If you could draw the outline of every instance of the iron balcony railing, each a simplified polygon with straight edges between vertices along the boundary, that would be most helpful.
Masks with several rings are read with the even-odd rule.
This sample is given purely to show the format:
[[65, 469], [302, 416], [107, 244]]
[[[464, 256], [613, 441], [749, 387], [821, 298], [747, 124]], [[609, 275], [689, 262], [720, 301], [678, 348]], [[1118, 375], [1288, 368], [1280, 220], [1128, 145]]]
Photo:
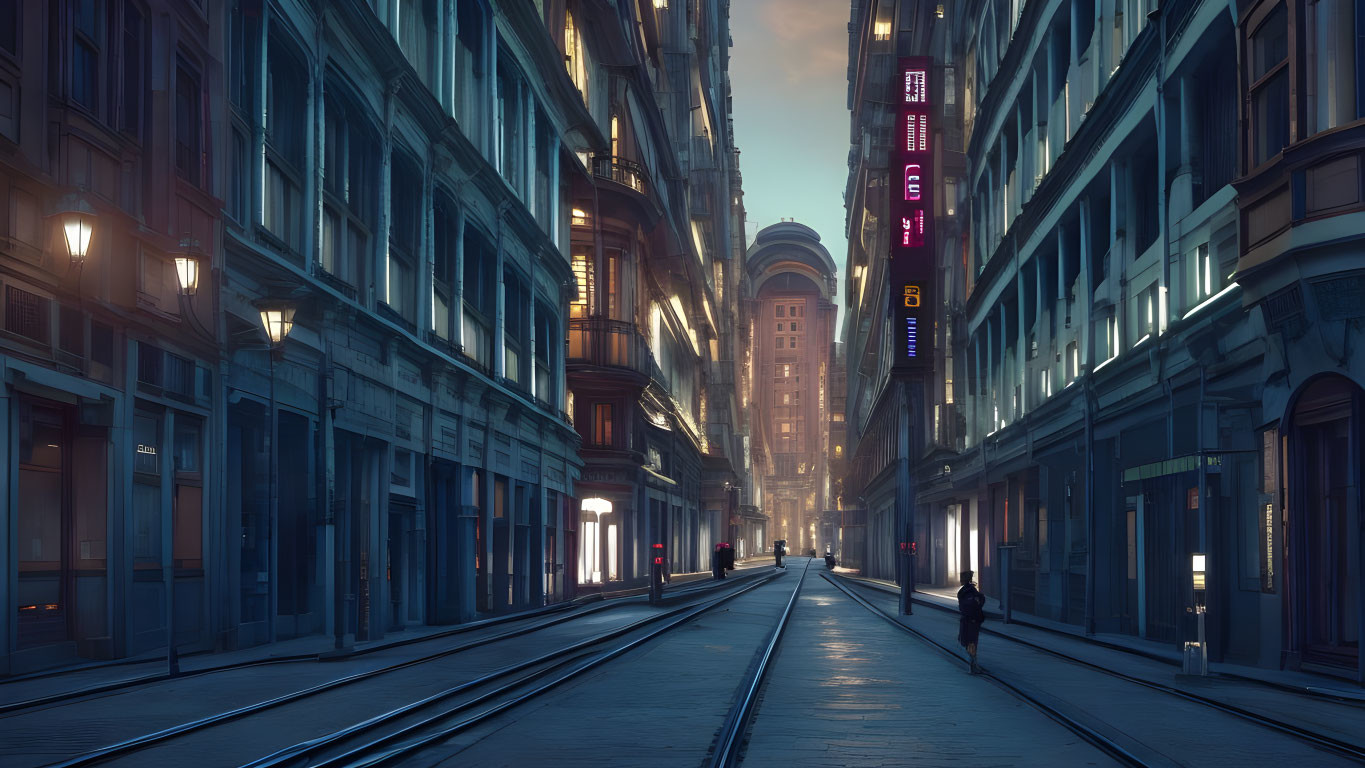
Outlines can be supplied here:
[[638, 163], [624, 158], [607, 154], [598, 154], [593, 156], [593, 171], [596, 176], [609, 179], [632, 189], [642, 195], [647, 194], [647, 184], [648, 174], [644, 167]]
[[600, 366], [626, 368], [646, 374], [667, 388], [668, 383], [654, 358], [645, 338], [633, 323], [602, 318], [574, 318], [569, 320], [567, 360], [575, 362], [582, 362]]

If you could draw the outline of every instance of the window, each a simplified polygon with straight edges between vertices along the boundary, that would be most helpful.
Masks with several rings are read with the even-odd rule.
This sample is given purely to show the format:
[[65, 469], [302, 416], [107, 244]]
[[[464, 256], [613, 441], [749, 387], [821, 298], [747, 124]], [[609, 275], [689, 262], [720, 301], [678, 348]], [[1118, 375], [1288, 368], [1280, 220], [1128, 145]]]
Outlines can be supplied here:
[[593, 434], [594, 444], [600, 446], [610, 446], [613, 441], [613, 405], [609, 403], [599, 403], [594, 405]]
[[1356, 99], [1357, 65], [1356, 36], [1356, 0], [1306, 0], [1306, 74], [1308, 135], [1354, 121], [1359, 115]]
[[392, 185], [390, 197], [390, 235], [385, 278], [385, 303], [404, 320], [415, 323], [416, 266], [420, 247], [423, 203], [422, 191], [424, 183], [421, 173], [409, 159], [396, 153], [392, 159]]
[[874, 39], [878, 41], [885, 41], [890, 39], [892, 25], [890, 21], [878, 21], [874, 23]]
[[785, 313], [786, 307], [783, 305], [777, 305], [775, 308], [775, 316], [779, 318], [785, 317]]
[[452, 333], [451, 318], [451, 307], [455, 279], [456, 253], [455, 247], [458, 236], [456, 217], [452, 212], [454, 207], [445, 194], [439, 191], [433, 194], [433, 238], [434, 264], [432, 294], [432, 329], [440, 339], [449, 341]]
[[585, 104], [589, 103], [589, 81], [588, 77], [589, 67], [586, 55], [586, 50], [571, 11], [566, 11], [565, 34], [564, 38], [565, 52], [564, 56], [566, 69], [571, 79], [583, 98]]
[[176, 139], [176, 168], [179, 176], [194, 185], [203, 184], [202, 173], [203, 148], [202, 141], [202, 92], [198, 73], [182, 58], [178, 58], [176, 73], [175, 121]]
[[791, 397], [790, 393], [783, 393], [782, 398], [782, 405], [790, 405], [791, 401]]
[[504, 269], [503, 287], [504, 297], [504, 376], [511, 381], [526, 386], [525, 371], [522, 364], [525, 347], [529, 340], [528, 316], [529, 300], [527, 291], [522, 280], [509, 269]]
[[777, 336], [775, 339], [775, 349], [784, 349], [784, 341], [785, 337]]
[[799, 307], [795, 305], [791, 306], [789, 311], [790, 313], [790, 317], [798, 317], [800, 313], [799, 311]]
[[100, 0], [75, 0], [72, 4], [72, 36], [70, 78], [70, 95], [73, 101], [93, 111], [98, 110], [98, 75], [103, 37], [102, 10]]
[[793, 321], [789, 324], [790, 331], [795, 332], [798, 330], [797, 325], [797, 323]]
[[779, 322], [776, 329], [779, 333], [785, 330], [784, 326], [786, 324]]
[[486, 142], [486, 120], [490, 110], [487, 103], [486, 42], [489, 33], [485, 12], [478, 2], [460, 2], [456, 4], [457, 24], [453, 102], [455, 109], [455, 116], [474, 146], [482, 148]]
[[1289, 86], [1287, 14], [1284, 5], [1278, 5], [1261, 23], [1252, 34], [1250, 40], [1250, 81], [1252, 167], [1258, 166], [1278, 154], [1289, 142]]
[[789, 349], [797, 349], [797, 337], [793, 336], [789, 338]]
[[0, 48], [12, 54], [18, 54], [18, 31], [20, 26], [19, 3], [13, 2], [0, 3]]
[[51, 303], [49, 299], [12, 286], [6, 286], [5, 299], [5, 330], [46, 345], [50, 343]]
[[493, 248], [482, 235], [471, 227], [466, 227], [464, 248], [463, 305], [463, 323], [464, 337], [461, 341], [465, 355], [471, 358], [486, 369], [492, 368], [492, 325], [496, 307], [496, 254]]
[[123, 31], [122, 88], [119, 126], [124, 132], [140, 137], [143, 84], [143, 18], [137, 7], [130, 3], [124, 6]]
[[401, 0], [399, 8], [399, 39], [401, 49], [424, 83], [430, 85], [432, 72], [430, 56], [431, 40], [432, 32], [438, 28], [435, 10], [435, 3], [431, 0]]
[[577, 287], [576, 296], [570, 301], [570, 318], [585, 318], [592, 314], [595, 273], [593, 255], [589, 246], [575, 246], [571, 261]]
[[[366, 274], [376, 209], [374, 192], [377, 176], [374, 159], [379, 153], [378, 143], [350, 99], [329, 87], [326, 100], [324, 147], [323, 228], [319, 259], [321, 269], [339, 282], [342, 290], [353, 298], [364, 283], [362, 276]], [[289, 188], [291, 199], [297, 200], [298, 188]]]
[[1224, 283], [1217, 257], [1211, 251], [1209, 243], [1205, 243], [1197, 247], [1195, 251], [1187, 255], [1185, 274], [1185, 280], [1187, 287], [1187, 307], [1192, 308], [1211, 297], [1223, 289]]
[[270, 44], [267, 78], [265, 133], [266, 139], [266, 161], [264, 195], [264, 227], [295, 254], [301, 252], [304, 205], [302, 196], [306, 138], [307, 110], [300, 107], [307, 103], [306, 67], [286, 52], [278, 41], [272, 40]]

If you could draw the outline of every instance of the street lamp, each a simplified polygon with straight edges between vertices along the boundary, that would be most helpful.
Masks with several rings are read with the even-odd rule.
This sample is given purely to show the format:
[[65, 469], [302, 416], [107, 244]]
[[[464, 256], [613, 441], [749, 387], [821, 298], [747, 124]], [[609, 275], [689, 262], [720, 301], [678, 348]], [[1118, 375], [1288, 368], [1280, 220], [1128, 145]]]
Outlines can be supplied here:
[[82, 265], [88, 253], [93, 231], [95, 212], [92, 206], [80, 194], [68, 193], [58, 201], [54, 215], [62, 226], [67, 252], [72, 265], [78, 267]]
[[260, 310], [261, 322], [272, 347], [279, 347], [291, 331], [295, 312], [294, 307], [278, 305], [262, 306]]
[[200, 265], [198, 255], [200, 248], [198, 240], [188, 238], [180, 240], [178, 254], [174, 257], [179, 293], [184, 296], [194, 296], [197, 292]]

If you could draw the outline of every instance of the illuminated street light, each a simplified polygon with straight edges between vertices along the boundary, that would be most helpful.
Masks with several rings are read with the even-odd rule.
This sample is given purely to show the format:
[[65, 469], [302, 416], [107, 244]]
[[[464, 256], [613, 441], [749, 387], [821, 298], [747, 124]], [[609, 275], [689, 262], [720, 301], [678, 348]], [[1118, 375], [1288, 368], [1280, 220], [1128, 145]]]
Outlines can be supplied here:
[[56, 206], [56, 211], [53, 215], [58, 218], [63, 230], [68, 255], [72, 265], [79, 266], [83, 264], [89, 250], [95, 219], [95, 211], [83, 197], [74, 193], [63, 196]]
[[187, 238], [180, 240], [179, 253], [174, 258], [179, 291], [181, 295], [192, 296], [196, 294], [199, 280], [199, 260], [198, 256], [199, 244], [197, 240]]
[[291, 332], [295, 310], [293, 307], [274, 305], [276, 306], [261, 306], [260, 311], [261, 321], [272, 346], [278, 347]]

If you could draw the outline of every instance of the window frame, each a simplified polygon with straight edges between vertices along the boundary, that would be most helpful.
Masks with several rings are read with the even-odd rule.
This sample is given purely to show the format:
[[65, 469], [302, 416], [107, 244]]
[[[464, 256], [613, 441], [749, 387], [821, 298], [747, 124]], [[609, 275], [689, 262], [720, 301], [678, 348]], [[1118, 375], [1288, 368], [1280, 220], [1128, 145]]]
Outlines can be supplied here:
[[[1246, 155], [1244, 159], [1248, 172], [1272, 164], [1295, 139], [1296, 119], [1293, 93], [1297, 73], [1293, 63], [1298, 52], [1294, 21], [1290, 15], [1297, 10], [1299, 3], [1291, 3], [1286, 0], [1274, 0], [1261, 6], [1248, 18], [1243, 39], [1245, 69], [1242, 75], [1247, 83], [1244, 100], [1246, 115]], [[1256, 95], [1269, 88], [1274, 80], [1283, 74], [1287, 78], [1285, 112], [1287, 124], [1285, 131], [1285, 144], [1275, 152], [1257, 161], [1258, 143], [1262, 130], [1255, 113]], [[1256, 34], [1262, 30], [1277, 10], [1284, 11], [1287, 39], [1285, 56], [1258, 77], [1254, 77], [1256, 63], [1254, 54]]]

